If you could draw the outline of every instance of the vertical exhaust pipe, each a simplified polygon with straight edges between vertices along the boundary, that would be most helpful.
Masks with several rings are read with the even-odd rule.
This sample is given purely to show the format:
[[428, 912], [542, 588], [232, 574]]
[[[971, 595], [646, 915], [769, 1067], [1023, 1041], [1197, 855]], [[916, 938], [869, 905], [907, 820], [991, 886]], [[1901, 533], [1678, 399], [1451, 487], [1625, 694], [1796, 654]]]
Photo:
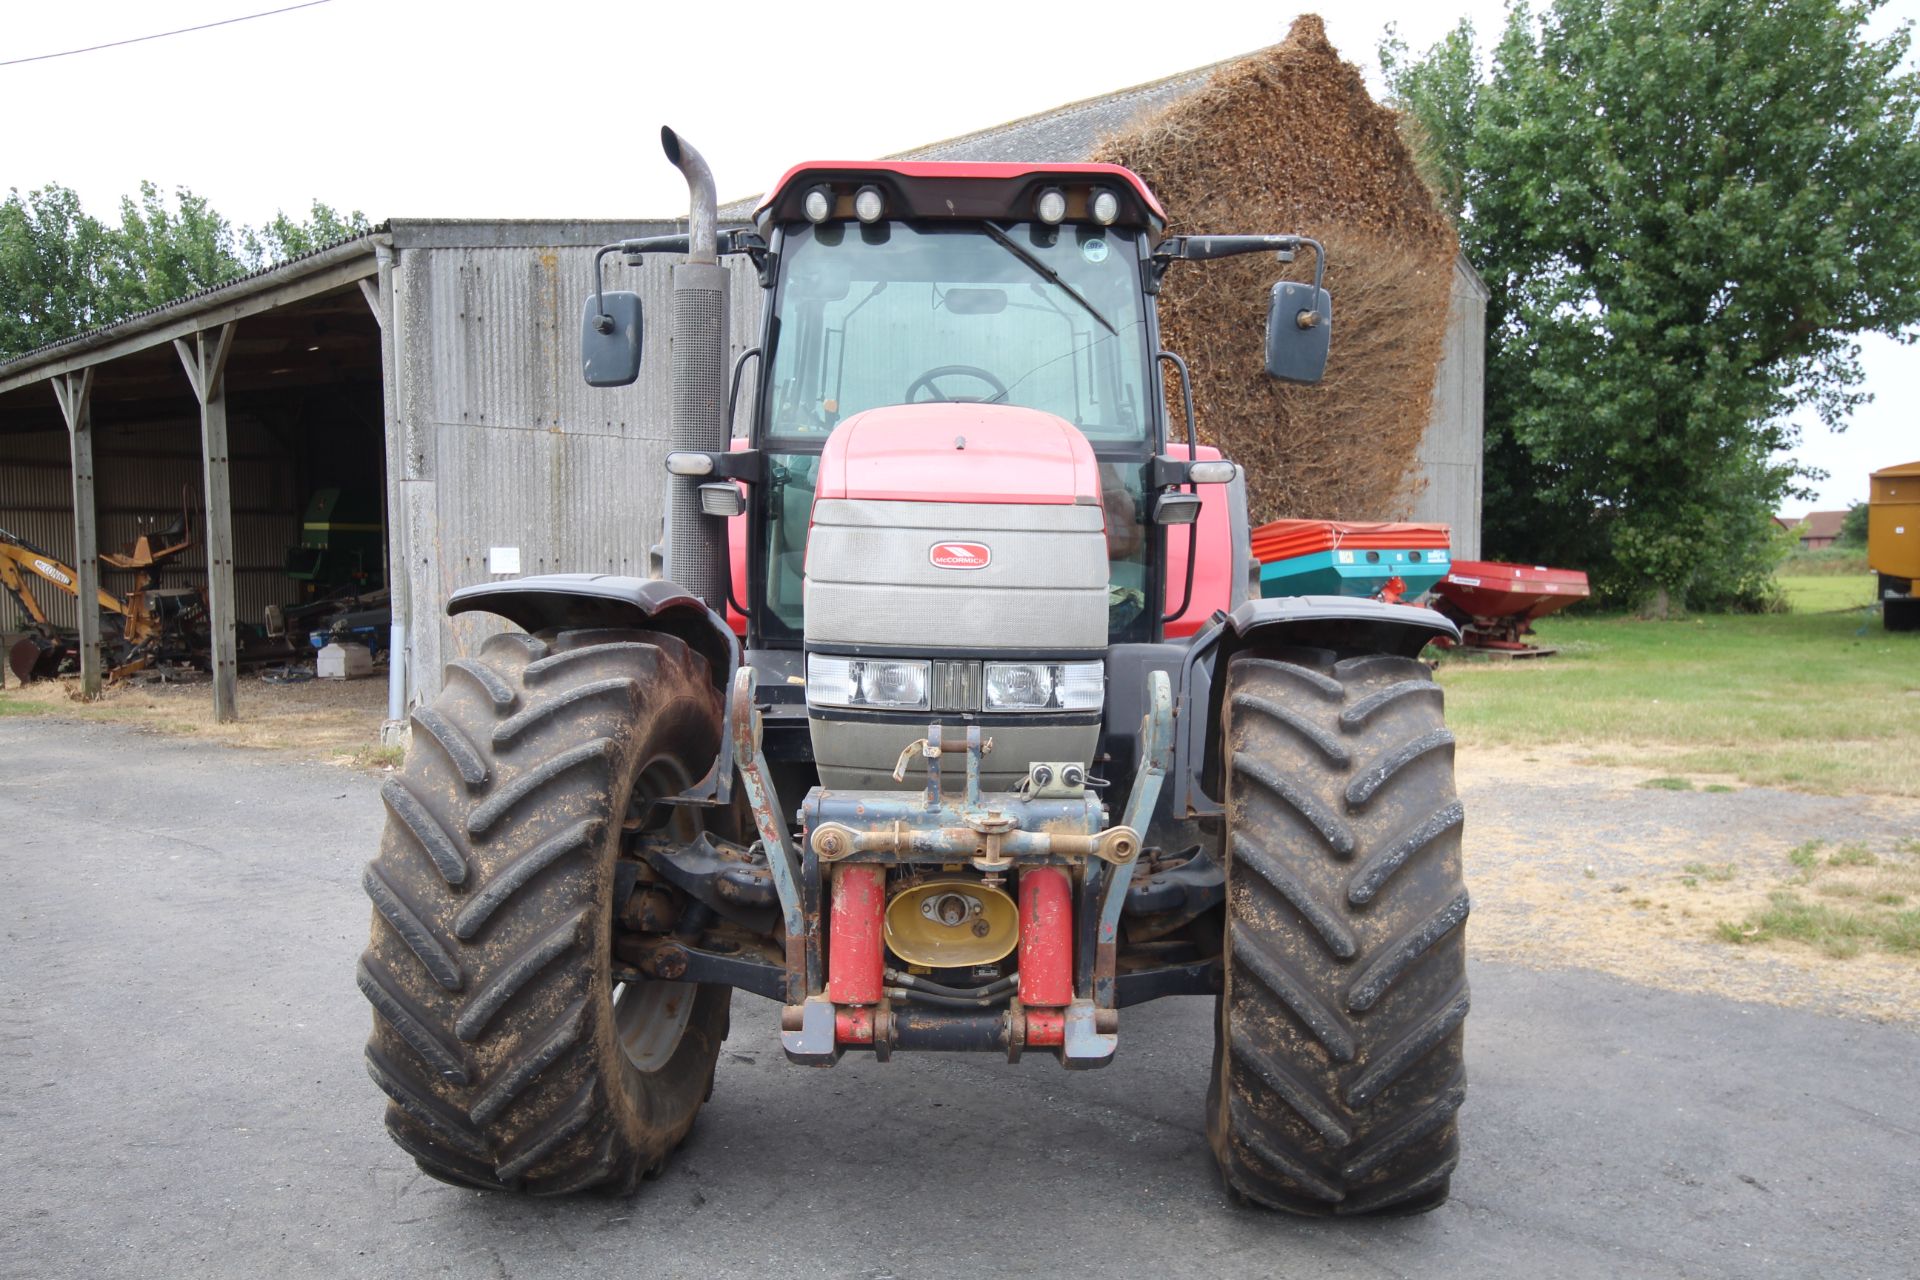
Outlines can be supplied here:
[[[731, 423], [726, 422], [729, 274], [717, 261], [717, 199], [711, 171], [701, 154], [670, 128], [662, 127], [661, 140], [667, 159], [685, 175], [690, 194], [689, 257], [673, 270], [671, 450], [676, 451], [721, 452], [727, 448]], [[724, 615], [726, 603], [728, 565], [725, 522], [701, 513], [698, 496], [699, 477], [669, 476], [669, 535], [665, 576]]]

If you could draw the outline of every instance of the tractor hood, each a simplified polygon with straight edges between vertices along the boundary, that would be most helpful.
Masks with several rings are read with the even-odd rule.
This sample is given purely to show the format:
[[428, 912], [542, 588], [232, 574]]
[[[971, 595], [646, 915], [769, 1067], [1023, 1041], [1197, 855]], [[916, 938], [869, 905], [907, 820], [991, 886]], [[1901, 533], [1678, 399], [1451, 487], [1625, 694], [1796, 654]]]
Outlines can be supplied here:
[[935, 402], [874, 408], [851, 416], [832, 433], [824, 447], [818, 475], [817, 500], [917, 501], [990, 504], [1099, 505], [1101, 489], [1095, 456], [1084, 434], [1063, 419], [1038, 410], [1013, 406], [970, 403]]

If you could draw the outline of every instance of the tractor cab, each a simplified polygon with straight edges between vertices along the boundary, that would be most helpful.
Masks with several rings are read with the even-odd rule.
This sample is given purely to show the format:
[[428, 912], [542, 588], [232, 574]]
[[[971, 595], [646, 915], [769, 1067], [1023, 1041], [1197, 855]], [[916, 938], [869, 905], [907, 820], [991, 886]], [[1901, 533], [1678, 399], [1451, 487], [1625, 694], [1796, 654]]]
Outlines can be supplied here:
[[[757, 634], [776, 645], [804, 634], [803, 564], [821, 450], [839, 425], [873, 410], [905, 408], [863, 422], [866, 435], [939, 419], [1005, 425], [1005, 432], [967, 442], [973, 454], [1033, 435], [1040, 414], [1082, 436], [1094, 455], [1113, 597], [1102, 642], [1144, 641], [1153, 636], [1146, 465], [1165, 437], [1156, 364], [1157, 328], [1142, 272], [1165, 224], [1157, 204], [1136, 177], [1114, 166], [1027, 167], [948, 164], [892, 166], [802, 165], [788, 173], [760, 207], [756, 223], [776, 262], [753, 439], [768, 456], [773, 477], [759, 538], [765, 572], [749, 588]], [[937, 463], [921, 478], [929, 495], [955, 491]], [[926, 416], [927, 405], [980, 405], [968, 413]], [[994, 465], [1017, 468], [1018, 448]]]

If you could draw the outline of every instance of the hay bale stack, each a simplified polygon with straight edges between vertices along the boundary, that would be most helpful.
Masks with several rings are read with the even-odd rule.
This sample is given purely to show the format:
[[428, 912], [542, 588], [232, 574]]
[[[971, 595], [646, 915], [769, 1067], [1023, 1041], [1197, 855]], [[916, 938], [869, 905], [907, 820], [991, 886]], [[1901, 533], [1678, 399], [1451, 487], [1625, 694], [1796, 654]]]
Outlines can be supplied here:
[[1091, 158], [1127, 165], [1145, 178], [1173, 217], [1172, 234], [1297, 231], [1325, 243], [1335, 320], [1328, 377], [1316, 388], [1283, 385], [1264, 376], [1262, 341], [1268, 286], [1281, 275], [1311, 279], [1311, 253], [1284, 268], [1264, 254], [1172, 268], [1159, 301], [1164, 346], [1185, 356], [1193, 370], [1200, 437], [1247, 466], [1254, 522], [1280, 518], [1376, 519], [1403, 516], [1411, 494], [1416, 450], [1429, 421], [1435, 375], [1443, 347], [1457, 238], [1417, 172], [1390, 111], [1371, 100], [1358, 68], [1339, 59], [1317, 15], [1297, 19], [1284, 42], [1220, 68], [1203, 87], [1107, 139]]

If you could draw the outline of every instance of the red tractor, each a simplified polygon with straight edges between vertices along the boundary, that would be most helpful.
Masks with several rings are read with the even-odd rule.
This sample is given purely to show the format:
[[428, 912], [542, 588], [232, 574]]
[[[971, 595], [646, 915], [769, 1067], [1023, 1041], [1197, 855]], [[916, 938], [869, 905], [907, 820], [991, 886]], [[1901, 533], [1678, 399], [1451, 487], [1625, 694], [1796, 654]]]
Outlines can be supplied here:
[[[1155, 195], [1129, 170], [1094, 164], [807, 163], [788, 171], [744, 228], [718, 230], [711, 177], [699, 154], [668, 130], [663, 144], [693, 190], [689, 233], [606, 246], [582, 323], [587, 382], [620, 386], [638, 376], [644, 339], [640, 297], [599, 287], [604, 255], [675, 254], [669, 528], [664, 580], [565, 574], [488, 583], [454, 593], [449, 612], [490, 612], [518, 626], [448, 666], [443, 692], [417, 711], [405, 768], [386, 785], [387, 831], [364, 880], [376, 914], [357, 980], [376, 1011], [367, 1057], [393, 1139], [430, 1174], [457, 1184], [541, 1194], [631, 1189], [661, 1169], [709, 1095], [736, 991], [775, 1001], [787, 1057], [824, 1068], [847, 1053], [980, 1052], [1099, 1068], [1116, 1053], [1123, 1009], [1158, 997], [1209, 996], [1217, 1009], [1206, 1127], [1231, 1194], [1309, 1215], [1423, 1211], [1444, 1201], [1456, 1162], [1465, 1013], [1461, 825], [1440, 691], [1415, 654], [1455, 628], [1435, 611], [1349, 598], [1259, 599], [1239, 470], [1195, 441], [1185, 364], [1160, 346], [1154, 295], [1173, 264], [1255, 252], [1315, 254], [1315, 283], [1275, 283], [1265, 343], [1271, 375], [1314, 382], [1325, 368], [1332, 315], [1315, 243], [1295, 235], [1171, 236]], [[728, 374], [725, 254], [749, 257], [764, 288], [763, 338]], [[1171, 439], [1161, 372], [1170, 365], [1187, 407], [1181, 445]], [[752, 386], [747, 434], [729, 439], [741, 386]]]

